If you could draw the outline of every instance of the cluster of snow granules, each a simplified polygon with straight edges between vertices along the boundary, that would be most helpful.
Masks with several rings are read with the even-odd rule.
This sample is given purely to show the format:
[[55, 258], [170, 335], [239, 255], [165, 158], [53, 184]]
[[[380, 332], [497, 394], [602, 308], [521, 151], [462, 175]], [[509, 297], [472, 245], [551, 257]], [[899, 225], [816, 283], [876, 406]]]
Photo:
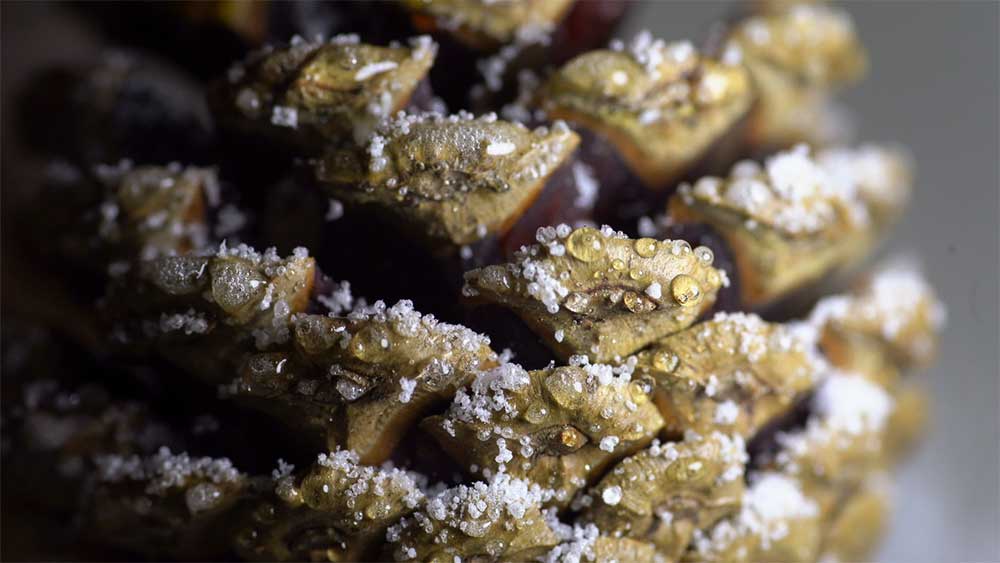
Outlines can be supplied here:
[[747, 226], [753, 228], [764, 223], [792, 234], [804, 234], [821, 232], [842, 221], [856, 228], [865, 227], [870, 221], [868, 206], [861, 194], [857, 179], [832, 171], [812, 157], [807, 145], [798, 145], [792, 149], [775, 154], [767, 159], [763, 167], [753, 161], [743, 161], [734, 165], [728, 179], [705, 177], [692, 184], [684, 184], [678, 190], [685, 203], [692, 204], [697, 199], [736, 210], [748, 216]]
[[[347, 506], [353, 506], [354, 502], [359, 502], [361, 496], [370, 493], [380, 498], [389, 494], [402, 494], [402, 503], [410, 509], [416, 508], [425, 498], [420, 485], [423, 478], [414, 473], [397, 468], [388, 463], [380, 467], [361, 465], [357, 454], [348, 450], [338, 450], [333, 452], [318, 454], [316, 464], [320, 467], [335, 471], [338, 477], [336, 482], [340, 487], [335, 489], [323, 484], [323, 492], [332, 495], [342, 495]], [[294, 503], [297, 492], [294, 488], [294, 478], [289, 471], [278, 479], [275, 491], [281, 497]]]
[[[185, 489], [185, 501], [190, 512], [195, 513], [217, 506], [224, 494], [219, 485], [235, 483], [246, 477], [235, 469], [228, 458], [191, 458], [187, 453], [173, 454], [169, 448], [163, 447], [155, 454], [144, 458], [134, 455], [126, 457], [117, 454], [97, 456], [94, 460], [97, 467], [97, 478], [103, 482], [146, 481], [146, 494], [167, 495], [174, 489]], [[191, 480], [202, 481], [189, 487]]]
[[[815, 518], [818, 514], [818, 506], [814, 501], [804, 495], [798, 482], [784, 474], [767, 472], [751, 475], [751, 485], [744, 494], [740, 512], [733, 518], [722, 520], [709, 531], [695, 530], [692, 542], [693, 550], [702, 556], [711, 557], [725, 552], [732, 543], [744, 537], [752, 536], [758, 539], [762, 548], [766, 550], [771, 544], [787, 537], [790, 530], [789, 525], [796, 520]], [[748, 556], [741, 547], [736, 556], [742, 559]]]
[[794, 479], [778, 473], [753, 474], [750, 486], [745, 493], [738, 523], [750, 532], [761, 537], [762, 545], [766, 550], [772, 541], [778, 541], [788, 535], [788, 520], [815, 517], [819, 511], [816, 503], [804, 495], [799, 485]]
[[816, 380], [830, 367], [818, 347], [819, 333], [812, 322], [767, 323], [754, 313], [729, 313], [721, 312], [714, 315], [709, 324], [705, 322], [697, 334], [700, 341], [717, 346], [718, 334], [736, 334], [735, 348], [720, 351], [744, 357], [752, 364], [760, 362], [767, 354], [786, 353], [801, 354], [805, 361], [802, 368], [811, 379]]
[[865, 144], [856, 148], [844, 147], [835, 147], [819, 151], [816, 156], [816, 160], [836, 181], [846, 185], [854, 185], [866, 199], [889, 206], [898, 207], [906, 200], [910, 192], [910, 182], [911, 157], [901, 149], [881, 147], [877, 145]]
[[[591, 428], [589, 447], [596, 447], [607, 453], [620, 455], [626, 441], [648, 438], [646, 428], [648, 417], [654, 416], [655, 409], [650, 403], [641, 407], [634, 401], [627, 387], [635, 362], [634, 358], [620, 366], [589, 364], [585, 356], [571, 357], [570, 366], [544, 369], [530, 374], [518, 365], [509, 363], [479, 374], [471, 385], [458, 391], [441, 424], [441, 429], [453, 438], [457, 436], [456, 428], [461, 426], [467, 436], [473, 433], [478, 440], [487, 443], [478, 460], [484, 476], [507, 471], [516, 458], [520, 457], [516, 469], [530, 471], [534, 463], [537, 444], [533, 436], [548, 419], [551, 409], [565, 408], [564, 416], [576, 417], [575, 426]], [[602, 406], [599, 413], [590, 412], [583, 404], [570, 405], [568, 396], [585, 394]], [[555, 490], [556, 499], [563, 500], [572, 492], [568, 489], [582, 487], [584, 483], [581, 476], [571, 476], [566, 487]], [[540, 387], [548, 389], [548, 393], [539, 393]], [[496, 448], [492, 448], [491, 440], [495, 440]]]
[[[513, 41], [505, 44], [494, 54], [476, 62], [477, 69], [483, 78], [485, 88], [491, 92], [499, 92], [504, 85], [504, 79], [508, 65], [512, 62], [528, 47], [548, 45], [551, 40], [552, 24], [529, 23], [518, 27]], [[481, 91], [479, 95], [473, 94], [474, 99], [482, 95]]]
[[207, 332], [209, 328], [209, 322], [204, 314], [194, 311], [194, 309], [189, 309], [186, 313], [172, 314], [162, 313], [160, 319], [160, 330], [165, 333], [177, 331], [181, 331], [186, 335], [199, 334], [203, 334]]
[[357, 306], [365, 307], [363, 299], [356, 299], [352, 293], [350, 283], [346, 281], [341, 281], [337, 285], [328, 295], [318, 295], [316, 299], [322, 305], [327, 308], [330, 316], [339, 316], [350, 312]]
[[189, 212], [202, 198], [209, 208], [219, 207], [221, 190], [216, 169], [185, 166], [175, 162], [162, 166], [135, 166], [129, 159], [122, 159], [115, 165], [99, 164], [92, 169], [106, 192], [106, 198], [95, 210], [100, 218], [97, 234], [107, 243], [133, 243], [139, 245], [138, 256], [144, 260], [173, 255], [186, 245], [199, 251], [209, 245], [209, 228], [200, 214]]
[[[518, 277], [527, 282], [525, 289], [528, 295], [544, 305], [548, 313], [555, 314], [559, 312], [563, 301], [571, 292], [563, 282], [569, 279], [569, 271], [557, 272], [557, 260], [552, 260], [567, 255], [566, 240], [575, 230], [565, 223], [554, 227], [550, 226], [540, 227], [536, 233], [537, 244], [522, 247], [519, 251], [515, 252], [513, 262], [507, 265], [507, 271], [510, 275]], [[607, 238], [628, 239], [627, 235], [604, 224], [600, 230], [602, 235]], [[478, 291], [467, 284], [463, 289], [463, 295], [472, 296]]]
[[571, 169], [576, 187], [578, 192], [573, 204], [576, 207], [582, 209], [592, 209], [596, 202], [600, 191], [600, 185], [591, 167], [582, 162], [574, 162]]
[[[463, 350], [467, 352], [475, 352], [490, 345], [490, 338], [464, 326], [440, 322], [431, 314], [422, 314], [414, 309], [412, 300], [401, 300], [389, 308], [383, 301], [379, 300], [370, 305], [361, 304], [355, 307], [347, 316], [349, 320], [376, 322], [390, 324], [399, 335], [411, 338], [426, 335], [435, 339], [442, 348], [441, 352], [445, 354], [454, 350]], [[345, 337], [351, 336], [345, 331]]]
[[818, 386], [812, 401], [812, 413], [803, 430], [779, 434], [777, 439], [782, 448], [776, 458], [778, 462], [793, 472], [799, 471], [798, 460], [813, 450], [850, 447], [857, 440], [864, 440], [867, 447], [877, 450], [881, 447], [881, 434], [894, 406], [893, 398], [882, 388], [860, 375], [833, 370]]
[[[849, 324], [853, 321], [875, 324], [881, 336], [888, 342], [897, 343], [904, 329], [918, 320], [917, 315], [926, 314], [932, 330], [936, 332], [945, 326], [946, 311], [916, 264], [911, 261], [899, 259], [888, 263], [878, 268], [864, 288], [855, 294], [830, 296], [819, 301], [810, 316], [810, 321], [818, 330], [831, 321], [842, 321]], [[931, 334], [915, 334], [909, 351], [918, 357], [926, 356], [933, 347]]]
[[503, 414], [513, 416], [517, 414], [516, 406], [510, 401], [505, 392], [520, 389], [530, 384], [530, 377], [527, 371], [517, 364], [507, 363], [487, 371], [480, 373], [469, 387], [458, 390], [448, 411], [449, 417], [462, 422], [469, 423], [479, 422], [488, 423], [492, 421], [495, 414]]
[[[433, 315], [416, 312], [411, 301], [403, 299], [390, 307], [382, 301], [367, 304], [350, 296], [349, 287], [345, 282], [330, 296], [319, 300], [332, 309], [327, 318], [317, 315], [299, 315], [293, 321], [298, 342], [307, 348], [313, 348], [315, 342], [325, 348], [333, 345], [382, 371], [394, 365], [392, 382], [399, 384], [393, 393], [400, 403], [408, 403], [418, 396], [418, 388], [437, 391], [448, 382], [464, 383], [482, 368], [484, 362], [489, 364], [500, 359], [489, 346], [489, 338], [464, 326], [440, 322]], [[346, 375], [338, 360], [341, 353], [338, 349], [333, 357], [325, 356], [312, 358], [327, 370], [327, 377], [336, 377], [335, 388], [346, 401], [355, 401], [367, 393], [371, 388]], [[397, 350], [393, 356], [385, 356], [382, 352]], [[331, 324], [329, 318], [338, 319]], [[380, 382], [390, 382], [377, 377]], [[349, 312], [346, 308], [353, 305]]]
[[697, 59], [697, 52], [692, 44], [688, 41], [680, 41], [666, 44], [662, 39], [654, 38], [648, 30], [643, 30], [636, 34], [627, 45], [619, 40], [612, 41], [609, 47], [613, 50], [626, 52], [642, 67], [653, 81], [659, 81], [662, 77], [661, 73], [666, 65], [673, 66], [685, 66], [693, 64]]
[[229, 248], [224, 240], [216, 253], [216, 259], [235, 258], [246, 260], [267, 279], [261, 280], [246, 268], [222, 268], [212, 279], [212, 293], [216, 301], [221, 300], [234, 303], [242, 302], [259, 292], [263, 286], [263, 295], [257, 304], [259, 315], [250, 332], [258, 349], [264, 349], [272, 345], [287, 342], [289, 338], [292, 311], [285, 295], [277, 294], [278, 287], [272, 280], [279, 277], [290, 278], [300, 274], [307, 275], [306, 271], [301, 271], [309, 257], [308, 249], [301, 247], [295, 248], [291, 257], [280, 258], [273, 247], [266, 249], [263, 254], [244, 244]]
[[[609, 476], [626, 474], [634, 464], [641, 463], [645, 460], [656, 459], [658, 463], [672, 464], [677, 461], [696, 457], [701, 461], [708, 452], [712, 456], [711, 463], [721, 463], [721, 469], [715, 479], [715, 486], [721, 486], [743, 478], [745, 466], [748, 460], [745, 443], [741, 436], [736, 435], [732, 436], [715, 431], [704, 436], [690, 430], [685, 433], [683, 442], [663, 442], [655, 439], [650, 447], [631, 457], [627, 458], [610, 472]], [[622, 482], [607, 479], [591, 491], [596, 495], [581, 495], [574, 499], [573, 508], [589, 507], [597, 499], [609, 506], [617, 506], [627, 494], [631, 494], [635, 499], [636, 491], [630, 491], [633, 480]], [[649, 480], [656, 479], [654, 475], [646, 475]]]
[[546, 563], [581, 563], [585, 561], [594, 561], [596, 557], [595, 544], [601, 533], [597, 526], [591, 523], [584, 525], [575, 524], [571, 526], [562, 523], [555, 517], [554, 510], [552, 513], [546, 512], [546, 516], [549, 521], [549, 525], [563, 541], [547, 553], [542, 560]]
[[[551, 497], [551, 493], [537, 485], [500, 472], [489, 481], [451, 487], [429, 497], [422, 509], [387, 530], [386, 539], [393, 543], [403, 542], [404, 533], [432, 536], [433, 543], [446, 543], [453, 534], [460, 533], [473, 538], [482, 538], [491, 533], [521, 529], [535, 524], [537, 519], [543, 519], [540, 509], [540, 504]], [[416, 557], [416, 553], [412, 546], [402, 543], [397, 551], [410, 558]]]

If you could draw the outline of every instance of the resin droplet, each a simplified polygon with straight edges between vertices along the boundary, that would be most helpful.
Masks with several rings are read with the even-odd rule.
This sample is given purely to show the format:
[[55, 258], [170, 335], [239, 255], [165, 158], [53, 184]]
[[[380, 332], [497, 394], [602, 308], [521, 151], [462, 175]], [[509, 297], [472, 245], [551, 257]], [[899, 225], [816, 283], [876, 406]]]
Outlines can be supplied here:
[[671, 282], [671, 293], [675, 301], [679, 304], [684, 307], [697, 305], [700, 301], [702, 294], [701, 288], [695, 279], [685, 274], [679, 274]]
[[567, 427], [562, 430], [559, 435], [559, 440], [562, 446], [566, 448], [570, 451], [574, 451], [582, 447], [586, 439], [584, 435], [573, 427]]
[[603, 248], [603, 240], [600, 232], [592, 228], [581, 228], [573, 232], [567, 240], [567, 248], [571, 255], [584, 262], [592, 262], [601, 256]]

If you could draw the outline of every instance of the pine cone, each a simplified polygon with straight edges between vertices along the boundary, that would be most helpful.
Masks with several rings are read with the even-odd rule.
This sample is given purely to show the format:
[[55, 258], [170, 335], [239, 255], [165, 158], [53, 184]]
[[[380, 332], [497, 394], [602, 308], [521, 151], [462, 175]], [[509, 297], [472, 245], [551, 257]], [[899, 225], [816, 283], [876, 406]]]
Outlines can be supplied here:
[[[160, 18], [179, 29], [228, 28], [250, 52], [205, 87], [213, 125], [183, 75], [201, 72], [171, 38], [156, 47], [183, 68], [140, 54], [110, 75], [107, 63], [41, 77], [36, 92], [57, 78], [77, 114], [56, 120], [67, 134], [29, 138], [55, 162], [46, 181], [17, 203], [26, 218], [51, 211], [49, 223], [18, 222], [13, 282], [40, 297], [4, 308], [4, 441], [5, 517], [37, 509], [47, 525], [72, 519], [63, 536], [104, 549], [99, 557], [278, 560], [668, 561], [855, 560], [868, 556], [888, 518], [890, 472], [921, 437], [928, 397], [904, 372], [931, 364], [945, 311], [914, 265], [900, 261], [857, 273], [906, 208], [912, 173], [905, 151], [876, 145], [851, 146], [830, 108], [835, 91], [862, 76], [867, 59], [847, 15], [833, 7], [764, 1], [730, 19], [699, 49], [688, 41], [668, 43], [643, 32], [627, 43], [588, 32], [620, 19], [626, 4], [561, 0], [488, 2], [436, 1], [320, 6], [312, 20], [291, 4], [232, 11], [229, 1], [132, 10], [135, 18]], [[340, 35], [259, 45], [290, 27], [305, 32], [311, 20]], [[53, 92], [27, 109], [60, 103]], [[153, 82], [149, 98], [127, 95]], [[212, 34], [194, 34], [209, 50]], [[181, 166], [174, 158], [216, 167]]]

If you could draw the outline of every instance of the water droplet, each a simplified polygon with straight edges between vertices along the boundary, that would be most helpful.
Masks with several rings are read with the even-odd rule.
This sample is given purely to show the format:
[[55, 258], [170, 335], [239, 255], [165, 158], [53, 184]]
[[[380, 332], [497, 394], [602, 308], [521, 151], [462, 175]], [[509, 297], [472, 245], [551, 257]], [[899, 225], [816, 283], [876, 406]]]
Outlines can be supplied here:
[[655, 239], [647, 238], [642, 238], [635, 241], [635, 249], [638, 255], [645, 258], [653, 257], [657, 251], [657, 242]]
[[696, 305], [701, 301], [702, 292], [698, 282], [692, 277], [685, 274], [678, 274], [671, 282], [671, 293], [675, 301], [683, 307], [687, 307]]
[[642, 299], [636, 293], [632, 292], [628, 292], [624, 294], [623, 300], [627, 309], [632, 312], [635, 313], [641, 312], [643, 308], [642, 303]]
[[645, 385], [640, 380], [634, 380], [629, 383], [628, 388], [631, 399], [635, 402], [643, 401], [647, 398], [646, 394]]
[[548, 414], [547, 408], [540, 404], [531, 404], [524, 414], [525, 420], [532, 424], [539, 424], [545, 420]]
[[365, 511], [367, 517], [372, 520], [376, 520], [384, 518], [391, 512], [392, 506], [388, 501], [382, 500], [377, 500], [370, 505], [369, 505]]
[[721, 286], [721, 279], [718, 271], [714, 269], [710, 269], [707, 273], [707, 281], [710, 286], [718, 287]]
[[611, 264], [612, 268], [617, 271], [621, 271], [625, 269], [626, 266], [624, 262], [620, 259], [614, 259]]
[[714, 260], [714, 255], [713, 251], [709, 248], [705, 246], [698, 246], [694, 251], [696, 255], [700, 261], [707, 265], [711, 265]]
[[691, 251], [690, 245], [687, 241], [681, 240], [675, 240], [672, 247], [671, 251], [673, 255], [678, 256], [685, 254]]
[[601, 256], [603, 248], [603, 238], [599, 231], [589, 227], [586, 227], [575, 230], [568, 238], [566, 244], [567, 249], [573, 257], [584, 262], [592, 262]]
[[707, 474], [709, 469], [708, 463], [704, 460], [696, 456], [680, 459], [669, 466], [665, 472], [668, 479], [675, 482], [687, 482], [699, 479]]
[[645, 271], [639, 268], [634, 268], [629, 271], [629, 276], [632, 280], [639, 281], [644, 281], [647, 275]]
[[367, 392], [367, 387], [357, 382], [346, 379], [339, 379], [335, 385], [335, 387], [346, 401], [355, 401]]
[[192, 514], [214, 508], [220, 503], [222, 496], [222, 492], [216, 485], [209, 483], [200, 483], [191, 488], [186, 492], [185, 497], [186, 503], [189, 510]]
[[503, 556], [506, 545], [502, 540], [492, 540], [486, 544], [485, 549], [487, 553], [495, 558], [499, 559]]
[[589, 299], [586, 295], [575, 292], [568, 295], [564, 302], [563, 306], [570, 311], [576, 313], [582, 313], [589, 307]]
[[668, 373], [673, 372], [677, 367], [679, 363], [679, 358], [675, 355], [665, 350], [660, 350], [655, 352], [652, 359], [653, 367], [658, 370]]
[[357, 336], [351, 339], [350, 346], [350, 351], [352, 355], [359, 359], [364, 360], [367, 355], [367, 349], [366, 342], [360, 337]]
[[262, 523], [266, 523], [271, 521], [275, 518], [276, 512], [275, 507], [269, 503], [265, 503], [253, 511], [252, 516], [255, 521]]

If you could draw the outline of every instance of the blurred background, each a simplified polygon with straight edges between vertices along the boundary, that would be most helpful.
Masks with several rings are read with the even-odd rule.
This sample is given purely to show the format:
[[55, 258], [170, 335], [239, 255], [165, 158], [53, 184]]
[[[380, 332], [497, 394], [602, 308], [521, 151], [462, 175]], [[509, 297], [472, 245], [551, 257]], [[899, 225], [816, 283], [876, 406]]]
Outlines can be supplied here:
[[[841, 98], [855, 113], [860, 140], [901, 142], [914, 153], [917, 170], [916, 194], [910, 209], [882, 253], [906, 252], [920, 257], [932, 282], [948, 306], [949, 320], [937, 366], [921, 376], [934, 394], [934, 420], [929, 438], [897, 476], [893, 524], [878, 558], [889, 562], [1000, 561], [1000, 442], [998, 373], [1000, 342], [998, 331], [998, 210], [1000, 142], [1000, 33], [1000, 2], [962, 2], [851, 2], [843, 5], [853, 15], [872, 60], [869, 78]], [[20, 149], [10, 131], [17, 111], [11, 104], [27, 74], [47, 63], [90, 60], [100, 47], [95, 33], [75, 12], [55, 3], [2, 3], [2, 177], [4, 193], [30, 175], [31, 167], [42, 164]], [[629, 13], [619, 37], [647, 27], [663, 39], [702, 38], [712, 22], [727, 15], [728, 2], [639, 2]]]

